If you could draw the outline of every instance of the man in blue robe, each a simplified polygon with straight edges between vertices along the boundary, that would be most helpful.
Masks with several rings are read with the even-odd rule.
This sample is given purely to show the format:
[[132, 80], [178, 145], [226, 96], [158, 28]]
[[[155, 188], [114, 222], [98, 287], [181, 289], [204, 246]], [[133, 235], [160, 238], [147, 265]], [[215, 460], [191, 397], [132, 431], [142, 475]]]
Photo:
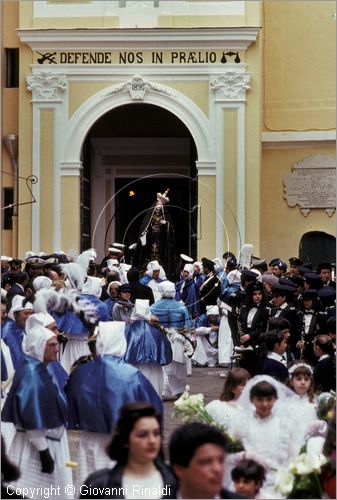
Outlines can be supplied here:
[[189, 338], [193, 324], [188, 311], [184, 304], [175, 300], [175, 292], [176, 294], [175, 284], [169, 281], [165, 281], [159, 285], [159, 290], [162, 296], [160, 300], [151, 306], [151, 312], [158, 317], [159, 324], [167, 328], [172, 347], [173, 357], [173, 362], [164, 367], [164, 377], [163, 400], [172, 400], [176, 399], [184, 392], [187, 381], [187, 368], [186, 361], [190, 342]]

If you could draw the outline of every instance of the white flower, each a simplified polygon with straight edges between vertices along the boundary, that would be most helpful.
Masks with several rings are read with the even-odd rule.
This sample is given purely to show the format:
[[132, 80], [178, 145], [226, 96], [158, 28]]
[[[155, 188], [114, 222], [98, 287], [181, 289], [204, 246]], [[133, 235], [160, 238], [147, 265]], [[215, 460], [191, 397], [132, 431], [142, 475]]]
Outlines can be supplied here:
[[292, 491], [294, 484], [294, 477], [292, 473], [286, 468], [278, 470], [275, 478], [275, 482], [274, 484], [275, 490], [279, 491], [282, 495], [286, 496]]
[[314, 471], [313, 470], [313, 462], [312, 457], [304, 453], [303, 453], [296, 457], [294, 461], [294, 469], [292, 469], [292, 472], [299, 475], [305, 475], [309, 474]]

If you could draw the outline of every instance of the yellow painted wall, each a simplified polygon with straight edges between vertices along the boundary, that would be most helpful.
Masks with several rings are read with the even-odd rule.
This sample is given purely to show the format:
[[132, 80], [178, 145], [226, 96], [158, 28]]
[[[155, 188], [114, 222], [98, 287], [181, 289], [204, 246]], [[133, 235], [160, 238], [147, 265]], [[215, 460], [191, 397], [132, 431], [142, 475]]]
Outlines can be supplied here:
[[76, 110], [88, 99], [94, 95], [102, 90], [111, 86], [118, 82], [110, 81], [87, 82], [69, 82], [69, 120]]
[[335, 129], [336, 125], [335, 103], [336, 75], [336, 21], [334, 17], [336, 10], [336, 2], [328, 1], [265, 1], [264, 6], [265, 40], [265, 59], [264, 63], [265, 85], [265, 130], [320, 130]]
[[313, 209], [306, 218], [301, 213], [299, 207], [288, 207], [287, 202], [284, 198], [283, 176], [291, 171], [292, 165], [314, 154], [325, 153], [335, 156], [335, 148], [315, 148], [264, 150], [263, 155], [262, 199], [261, 222], [262, 227], [261, 236], [261, 254], [265, 258], [270, 259], [277, 256], [286, 261], [289, 257], [298, 255], [300, 239], [307, 231], [322, 231], [332, 235], [336, 234], [336, 216], [329, 217], [323, 209]]
[[247, 52], [247, 70], [252, 74], [251, 89], [247, 91], [246, 98], [246, 119], [245, 126], [246, 134], [245, 139], [246, 143], [245, 152], [246, 173], [245, 180], [246, 202], [245, 210], [246, 228], [246, 234], [241, 244], [248, 243], [253, 244], [254, 250], [254, 255], [259, 256], [261, 252], [260, 246], [261, 226], [260, 212], [261, 208], [261, 145], [260, 139], [261, 135], [261, 124], [262, 120], [261, 107], [263, 98], [262, 79], [263, 45], [260, 34], [257, 42], [250, 47]]
[[61, 179], [61, 205], [60, 209], [61, 213], [61, 225], [62, 229], [61, 240], [61, 247], [65, 253], [68, 253], [71, 249], [78, 253], [80, 252], [80, 212], [79, 208], [81, 203], [80, 196], [80, 177], [76, 176], [63, 176]]

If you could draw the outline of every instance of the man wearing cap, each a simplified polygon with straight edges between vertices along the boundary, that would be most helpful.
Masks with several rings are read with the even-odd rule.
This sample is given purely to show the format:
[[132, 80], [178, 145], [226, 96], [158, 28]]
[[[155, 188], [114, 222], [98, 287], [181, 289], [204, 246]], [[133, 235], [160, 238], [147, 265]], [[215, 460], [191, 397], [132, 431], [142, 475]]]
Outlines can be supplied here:
[[107, 255], [102, 259], [101, 264], [101, 268], [103, 268], [107, 267], [107, 261], [111, 259], [117, 259], [119, 263], [119, 261], [122, 253], [122, 250], [111, 245], [108, 249], [108, 255]]
[[219, 279], [216, 275], [214, 271], [215, 265], [213, 261], [205, 257], [202, 260], [203, 270], [205, 275], [205, 279], [201, 286], [199, 290], [199, 294], [200, 314], [206, 314], [206, 305], [217, 305], [217, 300], [221, 293], [221, 283]]
[[4, 341], [8, 346], [11, 352], [14, 368], [16, 369], [22, 360], [24, 356], [22, 348], [22, 342], [25, 335], [25, 325], [28, 318], [33, 312], [33, 305], [28, 300], [28, 299], [20, 295], [14, 296], [11, 308], [8, 314], [8, 319], [2, 329], [1, 335]]
[[329, 263], [319, 263], [317, 267], [317, 271], [321, 280], [323, 284], [323, 286], [329, 286], [336, 289], [336, 282], [331, 279], [332, 275], [332, 265]]
[[280, 260], [274, 264], [272, 270], [273, 274], [279, 278], [283, 276], [284, 276], [287, 270], [287, 264], [281, 260]]
[[297, 359], [299, 353], [296, 347], [297, 343], [300, 339], [298, 335], [297, 320], [296, 308], [288, 303], [289, 300], [291, 300], [294, 294], [295, 289], [294, 285], [293, 287], [288, 285], [279, 284], [275, 286], [274, 285], [272, 295], [273, 295], [272, 302], [273, 306], [271, 309], [271, 318], [284, 318], [288, 320], [290, 324], [290, 336], [289, 343], [294, 359]]
[[317, 296], [317, 290], [313, 289], [306, 289], [302, 294], [299, 303], [300, 310], [297, 313], [297, 318], [298, 328], [297, 337], [300, 339], [295, 346], [301, 351], [301, 358], [305, 359], [312, 365], [316, 363], [316, 358], [313, 349], [313, 339], [319, 332]]
[[292, 258], [289, 258], [290, 267], [288, 273], [286, 273], [286, 277], [291, 278], [295, 276], [300, 276], [300, 269], [299, 269], [303, 264], [303, 263], [299, 258], [295, 257], [290, 257]]
[[131, 288], [129, 284], [123, 284], [117, 288], [117, 296], [116, 301], [113, 307], [112, 314], [112, 319], [115, 321], [124, 321], [127, 325], [131, 323], [131, 317], [134, 306], [130, 299], [131, 295]]

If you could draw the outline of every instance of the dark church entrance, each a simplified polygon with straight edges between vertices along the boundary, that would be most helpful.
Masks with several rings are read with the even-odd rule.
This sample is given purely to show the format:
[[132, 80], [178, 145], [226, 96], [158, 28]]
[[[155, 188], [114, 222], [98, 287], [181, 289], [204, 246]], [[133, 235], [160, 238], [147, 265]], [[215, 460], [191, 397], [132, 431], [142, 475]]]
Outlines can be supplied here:
[[115, 242], [123, 243], [128, 246], [137, 242], [142, 221], [146, 211], [155, 203], [157, 191], [162, 193], [168, 188], [170, 201], [168, 207], [174, 229], [176, 259], [181, 252], [195, 258], [197, 253], [197, 224], [198, 210], [197, 175], [195, 163], [197, 154], [193, 139], [187, 127], [174, 115], [166, 110], [156, 106], [140, 103], [135, 103], [117, 108], [107, 113], [98, 120], [91, 129], [86, 139], [83, 150], [82, 195], [82, 250], [91, 246], [96, 248], [100, 257], [104, 255], [108, 246]]
[[116, 179], [116, 224], [115, 232], [117, 240], [122, 242], [128, 246], [133, 243], [137, 242], [142, 221], [148, 210], [150, 210], [156, 200], [156, 192], [164, 193], [169, 188], [168, 196], [170, 200], [167, 206], [173, 224], [176, 252], [176, 258], [182, 253], [195, 257], [196, 253], [196, 235], [195, 230], [197, 214], [196, 197], [196, 183], [188, 177], [181, 176], [167, 178], [157, 177], [151, 177], [136, 179], [126, 179], [122, 178]]

